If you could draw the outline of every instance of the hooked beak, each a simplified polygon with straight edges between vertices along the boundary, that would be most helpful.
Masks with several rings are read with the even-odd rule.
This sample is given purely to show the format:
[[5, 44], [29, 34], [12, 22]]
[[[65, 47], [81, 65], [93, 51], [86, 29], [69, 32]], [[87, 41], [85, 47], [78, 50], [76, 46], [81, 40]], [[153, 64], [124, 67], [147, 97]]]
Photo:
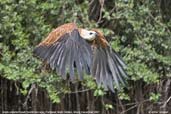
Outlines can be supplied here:
[[98, 33], [96, 31], [95, 34], [96, 38], [98, 35]]

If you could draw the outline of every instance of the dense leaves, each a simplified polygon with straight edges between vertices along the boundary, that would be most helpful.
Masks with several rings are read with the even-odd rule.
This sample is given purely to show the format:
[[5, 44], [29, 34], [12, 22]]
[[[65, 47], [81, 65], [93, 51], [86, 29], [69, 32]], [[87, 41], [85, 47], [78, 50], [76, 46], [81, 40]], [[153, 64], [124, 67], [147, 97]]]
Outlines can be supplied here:
[[[102, 30], [107, 37], [111, 42], [112, 47], [121, 54], [127, 65], [127, 71], [130, 77], [131, 82], [141, 80], [147, 85], [154, 84], [158, 84], [163, 79], [168, 79], [171, 75], [171, 21], [167, 21], [163, 20], [163, 15], [161, 14], [159, 4], [152, 0], [142, 1], [144, 0], [131, 0], [133, 1], [125, 0], [116, 0], [114, 7], [111, 11], [105, 7], [101, 9], [102, 16], [97, 22], [89, 20], [88, 9], [89, 6], [88, 1], [81, 2], [72, 0], [48, 0], [50, 1], [44, 0], [43, 1], [37, 0], [0, 0], [0, 41], [0, 75], [8, 79], [21, 82], [23, 87], [21, 91], [23, 94], [27, 94], [27, 91], [31, 84], [36, 84], [41, 87], [46, 89], [53, 102], [60, 102], [60, 96], [71, 91], [67, 83], [62, 81], [60, 77], [52, 71], [47, 71], [38, 59], [34, 58], [32, 54], [33, 49], [38, 42], [45, 38], [50, 31], [57, 26], [67, 22], [77, 22], [82, 27], [93, 28], [97, 27]], [[88, 77], [84, 80], [82, 85], [90, 89], [94, 90], [94, 96], [103, 96], [107, 93], [103, 92], [103, 88], [97, 86], [92, 79]], [[160, 96], [158, 93], [148, 93], [148, 98], [153, 101], [157, 101]], [[120, 99], [130, 100], [129, 96], [123, 90], [119, 95]], [[113, 109], [112, 105], [108, 104], [104, 106], [108, 109]], [[130, 82], [128, 89], [134, 86]], [[107, 24], [104, 24], [104, 20]]]

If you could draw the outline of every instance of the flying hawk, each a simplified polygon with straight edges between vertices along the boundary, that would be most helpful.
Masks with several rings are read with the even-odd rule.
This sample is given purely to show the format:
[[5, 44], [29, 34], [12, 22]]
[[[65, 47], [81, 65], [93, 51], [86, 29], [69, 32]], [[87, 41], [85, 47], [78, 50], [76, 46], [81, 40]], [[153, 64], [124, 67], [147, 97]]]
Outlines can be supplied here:
[[127, 74], [124, 70], [125, 66], [126, 66], [121, 58], [116, 52], [112, 49], [102, 33], [98, 30], [97, 29], [91, 30], [87, 30], [82, 28], [78, 28], [76, 24], [74, 23], [68, 23], [57, 27], [54, 31], [50, 32], [46, 39], [44, 40], [39, 44], [38, 44], [34, 50], [34, 54], [38, 57], [44, 61], [49, 64], [51, 69], [56, 70], [57, 74], [62, 76], [65, 80], [67, 78], [67, 74], [69, 74], [69, 78], [71, 81], [75, 80], [77, 75], [78, 79], [82, 80], [84, 76], [85, 73], [94, 77], [98, 85], [102, 85], [106, 89], [105, 90], [109, 89], [114, 92], [114, 85], [118, 87], [119, 87], [120, 83], [125, 83], [125, 78], [127, 78]]

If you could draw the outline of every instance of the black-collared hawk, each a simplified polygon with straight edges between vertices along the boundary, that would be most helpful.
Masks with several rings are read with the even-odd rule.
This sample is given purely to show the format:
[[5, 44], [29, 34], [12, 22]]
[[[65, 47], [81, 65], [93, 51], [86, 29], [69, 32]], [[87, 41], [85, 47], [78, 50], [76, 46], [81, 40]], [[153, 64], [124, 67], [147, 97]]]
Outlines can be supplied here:
[[116, 52], [112, 49], [102, 33], [96, 29], [91, 30], [87, 30], [82, 28], [78, 28], [76, 24], [74, 23], [68, 23], [58, 27], [51, 32], [49, 34], [46, 39], [41, 42], [34, 50], [34, 54], [50, 65], [50, 69], [56, 70], [57, 74], [62, 76], [65, 80], [67, 78], [67, 74], [69, 74], [69, 79], [72, 81], [76, 79], [76, 77], [81, 80], [83, 79], [85, 73], [94, 77], [98, 85], [103, 85], [106, 91], [108, 88], [112, 91], [114, 91], [114, 85], [118, 87], [119, 87], [120, 83], [125, 83], [125, 78], [127, 78], [127, 76], [124, 70], [125, 66], [124, 62], [123, 61]]

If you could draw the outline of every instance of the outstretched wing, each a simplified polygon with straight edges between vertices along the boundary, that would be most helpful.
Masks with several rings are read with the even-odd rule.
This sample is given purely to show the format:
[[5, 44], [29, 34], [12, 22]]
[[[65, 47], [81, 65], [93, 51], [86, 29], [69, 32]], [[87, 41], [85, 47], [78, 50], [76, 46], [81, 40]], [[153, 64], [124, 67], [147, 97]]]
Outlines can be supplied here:
[[59, 27], [50, 33], [48, 37], [43, 41], [35, 48], [34, 53], [36, 55], [40, 58], [48, 63], [52, 69], [55, 69], [59, 75], [61, 75], [65, 80], [66, 78], [67, 72], [69, 73], [70, 77], [71, 80], [75, 80], [75, 68], [78, 74], [79, 78], [79, 79], [83, 79], [83, 74], [85, 73], [90, 74], [90, 69], [92, 54], [91, 48], [89, 44], [80, 36], [79, 31], [76, 25], [72, 23], [68, 23], [70, 24], [66, 24]]
[[120, 83], [125, 84], [125, 78], [127, 78], [127, 74], [125, 73], [124, 69], [126, 66], [122, 60], [119, 56], [114, 50], [109, 47], [104, 48], [102, 47], [98, 47], [94, 49], [93, 64], [91, 71], [93, 76], [95, 76], [97, 84], [100, 85], [102, 84], [107, 91], [108, 87], [110, 90], [114, 92], [114, 85], [118, 87], [119, 88]]
[[99, 36], [98, 37], [94, 43], [95, 44], [93, 48], [93, 64], [91, 68], [91, 72], [92, 74], [95, 78], [98, 85], [100, 85], [102, 84], [106, 90], [109, 89], [114, 92], [114, 84], [118, 89], [120, 84], [120, 83], [125, 84], [125, 78], [127, 78], [127, 75], [124, 69], [126, 66], [123, 61], [121, 57], [110, 47], [108, 43], [102, 34], [98, 31], [95, 32], [97, 32]]

